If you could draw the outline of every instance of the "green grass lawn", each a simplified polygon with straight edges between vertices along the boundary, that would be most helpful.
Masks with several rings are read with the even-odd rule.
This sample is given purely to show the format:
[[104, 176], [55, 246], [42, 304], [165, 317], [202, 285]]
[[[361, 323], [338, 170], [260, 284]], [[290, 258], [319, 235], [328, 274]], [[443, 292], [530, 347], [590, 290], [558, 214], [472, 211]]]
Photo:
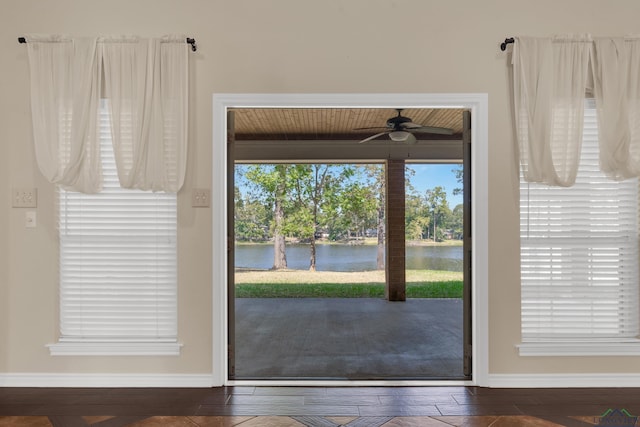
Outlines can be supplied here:
[[[357, 283], [353, 284], [337, 283], [302, 283], [298, 284], [286, 283], [249, 283], [236, 285], [236, 297], [241, 298], [383, 298], [385, 285], [380, 283]], [[407, 298], [462, 298], [463, 281], [449, 281], [447, 282], [415, 283], [407, 282], [406, 294]]]
[[[236, 297], [241, 298], [384, 298], [384, 271], [350, 272], [312, 272], [300, 270], [286, 270], [284, 271], [240, 271], [235, 273], [236, 289]], [[462, 273], [424, 270], [407, 270], [407, 298], [461, 298], [463, 286]]]

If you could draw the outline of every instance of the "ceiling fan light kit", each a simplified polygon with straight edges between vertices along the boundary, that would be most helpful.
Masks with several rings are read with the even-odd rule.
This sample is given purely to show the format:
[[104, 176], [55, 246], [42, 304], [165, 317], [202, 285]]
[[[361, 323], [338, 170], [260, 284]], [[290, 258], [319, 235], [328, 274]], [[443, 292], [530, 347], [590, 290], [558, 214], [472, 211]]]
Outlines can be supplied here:
[[399, 142], [405, 142], [409, 137], [410, 133], [405, 131], [393, 131], [389, 133], [389, 136], [392, 141]]

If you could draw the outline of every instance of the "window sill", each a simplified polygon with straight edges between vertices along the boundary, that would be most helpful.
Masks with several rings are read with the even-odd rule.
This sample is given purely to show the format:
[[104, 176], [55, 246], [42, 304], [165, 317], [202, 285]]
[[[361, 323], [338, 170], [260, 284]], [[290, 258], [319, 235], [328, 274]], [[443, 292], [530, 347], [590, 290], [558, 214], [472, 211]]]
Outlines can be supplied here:
[[528, 342], [517, 345], [520, 356], [640, 356], [640, 340], [631, 340], [627, 341], [577, 341], [547, 342]]
[[62, 341], [57, 343], [47, 345], [51, 356], [179, 356], [182, 344], [175, 342], [133, 342], [79, 341]]

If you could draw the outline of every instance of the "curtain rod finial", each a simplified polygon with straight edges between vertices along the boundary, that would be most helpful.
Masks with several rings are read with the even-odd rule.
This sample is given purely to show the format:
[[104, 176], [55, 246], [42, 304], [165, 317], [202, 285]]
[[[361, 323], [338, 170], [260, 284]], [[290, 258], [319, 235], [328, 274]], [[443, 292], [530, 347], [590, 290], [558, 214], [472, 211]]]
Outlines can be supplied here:
[[513, 38], [506, 38], [503, 43], [500, 44], [500, 47], [501, 51], [505, 51], [507, 47], [508, 44], [514, 43], [515, 39]]

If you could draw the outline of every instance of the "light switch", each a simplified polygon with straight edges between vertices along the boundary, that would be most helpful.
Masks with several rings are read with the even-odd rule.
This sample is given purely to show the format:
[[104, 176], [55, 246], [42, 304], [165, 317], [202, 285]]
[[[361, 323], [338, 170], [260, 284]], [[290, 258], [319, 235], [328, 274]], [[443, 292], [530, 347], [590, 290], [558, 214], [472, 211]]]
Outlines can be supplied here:
[[25, 227], [28, 228], [34, 228], [37, 226], [37, 222], [36, 211], [26, 211], [25, 214]]
[[37, 188], [14, 188], [12, 191], [12, 207], [20, 207], [33, 208], [37, 207]]

